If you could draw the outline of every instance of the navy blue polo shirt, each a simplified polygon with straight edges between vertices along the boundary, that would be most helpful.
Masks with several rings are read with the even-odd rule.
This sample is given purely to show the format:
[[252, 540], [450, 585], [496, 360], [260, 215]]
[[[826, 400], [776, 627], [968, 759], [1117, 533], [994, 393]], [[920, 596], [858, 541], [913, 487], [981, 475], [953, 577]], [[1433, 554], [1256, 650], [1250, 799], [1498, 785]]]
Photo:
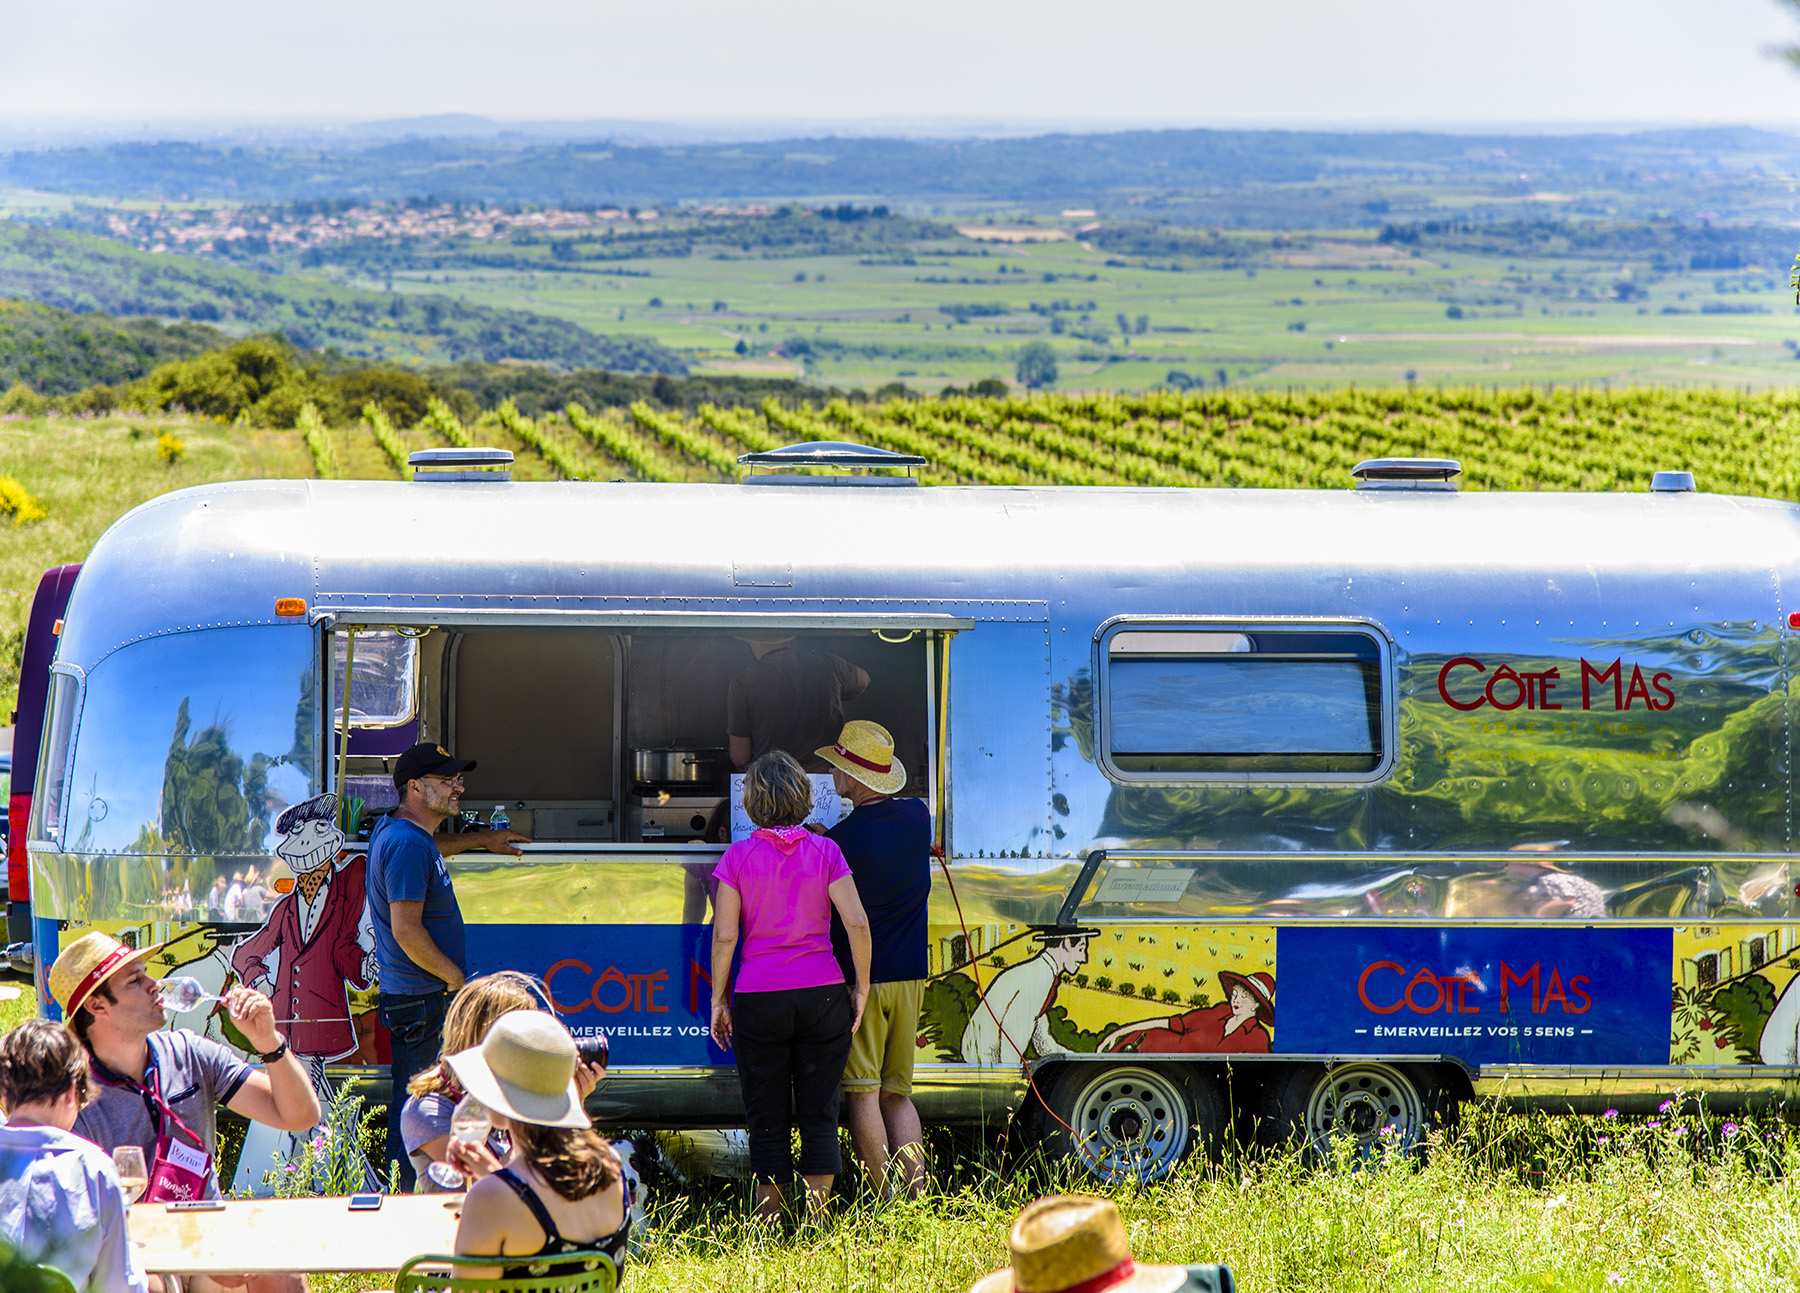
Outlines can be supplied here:
[[[925, 802], [910, 798], [889, 798], [861, 805], [826, 834], [843, 851], [870, 922], [872, 940], [871, 983], [925, 979], [928, 972], [928, 904], [931, 881], [931, 821]], [[848, 979], [854, 980], [847, 936], [834, 911], [832, 943]]]

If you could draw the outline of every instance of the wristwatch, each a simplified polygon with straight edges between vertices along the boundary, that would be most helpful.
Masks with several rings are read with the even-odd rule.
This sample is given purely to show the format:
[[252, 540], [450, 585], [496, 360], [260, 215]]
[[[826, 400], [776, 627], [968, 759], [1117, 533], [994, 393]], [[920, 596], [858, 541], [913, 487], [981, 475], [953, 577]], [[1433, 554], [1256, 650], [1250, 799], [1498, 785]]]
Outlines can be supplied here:
[[264, 1064], [272, 1064], [278, 1062], [288, 1054], [290, 1047], [290, 1043], [286, 1036], [278, 1033], [280, 1039], [279, 1044], [274, 1050], [260, 1053], [258, 1057]]

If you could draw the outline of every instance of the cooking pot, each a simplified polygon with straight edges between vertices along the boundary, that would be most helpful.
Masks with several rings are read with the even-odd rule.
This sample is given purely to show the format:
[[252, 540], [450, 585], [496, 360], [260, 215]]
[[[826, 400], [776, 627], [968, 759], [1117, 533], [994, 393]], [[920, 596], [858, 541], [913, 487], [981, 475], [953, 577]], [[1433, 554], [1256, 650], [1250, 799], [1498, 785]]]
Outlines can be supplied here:
[[637, 748], [632, 751], [632, 777], [634, 782], [653, 785], [715, 786], [723, 787], [734, 770], [726, 749], [678, 746], [663, 748]]

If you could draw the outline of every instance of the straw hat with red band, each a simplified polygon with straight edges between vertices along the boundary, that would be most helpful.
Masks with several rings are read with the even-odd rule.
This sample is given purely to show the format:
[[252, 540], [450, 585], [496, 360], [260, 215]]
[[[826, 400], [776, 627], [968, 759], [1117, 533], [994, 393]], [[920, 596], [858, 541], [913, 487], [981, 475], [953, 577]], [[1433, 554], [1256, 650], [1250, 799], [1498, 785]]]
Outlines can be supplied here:
[[1007, 1238], [1013, 1264], [974, 1283], [969, 1293], [1173, 1293], [1186, 1283], [1188, 1272], [1184, 1267], [1135, 1263], [1117, 1207], [1108, 1200], [1077, 1196], [1049, 1196], [1032, 1202], [1018, 1215]]
[[881, 794], [893, 794], [905, 786], [907, 777], [903, 764], [894, 756], [894, 739], [883, 725], [865, 720], [852, 720], [845, 724], [835, 745], [816, 749], [815, 754], [856, 780]]
[[160, 949], [160, 944], [141, 949], [132, 949], [116, 939], [99, 931], [92, 931], [64, 949], [50, 969], [48, 980], [51, 995], [64, 1013], [65, 1018], [71, 1018], [101, 984], [132, 962], [148, 957]]

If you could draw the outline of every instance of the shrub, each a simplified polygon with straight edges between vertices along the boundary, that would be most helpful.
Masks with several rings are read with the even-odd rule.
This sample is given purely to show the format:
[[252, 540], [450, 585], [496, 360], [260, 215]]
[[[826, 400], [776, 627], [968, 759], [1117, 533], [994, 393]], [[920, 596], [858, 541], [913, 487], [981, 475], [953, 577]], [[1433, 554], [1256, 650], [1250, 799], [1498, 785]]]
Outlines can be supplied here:
[[1123, 981], [1118, 984], [1118, 992], [1122, 995], [1130, 997], [1136, 995], [1136, 985], [1130, 981]]
[[0, 397], [0, 415], [19, 415], [29, 417], [43, 416], [49, 406], [49, 401], [30, 387], [17, 382]]
[[288, 416], [280, 419], [281, 425], [294, 422], [305, 399], [279, 398], [286, 388], [303, 387], [307, 376], [298, 368], [292, 346], [278, 335], [249, 337], [223, 349], [160, 367], [130, 387], [127, 396], [134, 405], [153, 412], [180, 407], [190, 412], [230, 420], [243, 414], [260, 421], [271, 402], [294, 406]]
[[393, 368], [373, 368], [342, 374], [329, 380], [347, 421], [360, 409], [367, 419], [367, 405], [376, 405], [394, 422], [403, 425], [415, 424], [426, 416], [435, 393], [430, 383], [415, 373]]
[[47, 512], [23, 487], [13, 476], [0, 476], [0, 513], [11, 513], [15, 526], [46, 518]]
[[185, 457], [185, 442], [168, 432], [164, 431], [158, 435], [156, 450], [159, 457], [171, 467], [180, 462]]

